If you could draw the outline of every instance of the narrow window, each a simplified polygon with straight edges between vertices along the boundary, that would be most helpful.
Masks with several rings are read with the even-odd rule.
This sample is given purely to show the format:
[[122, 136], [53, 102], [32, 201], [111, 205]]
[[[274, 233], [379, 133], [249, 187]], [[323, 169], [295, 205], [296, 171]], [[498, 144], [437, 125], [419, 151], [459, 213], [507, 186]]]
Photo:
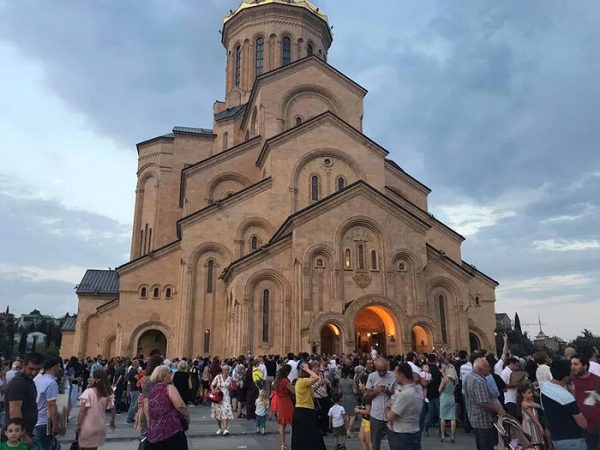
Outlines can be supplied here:
[[302, 118], [298, 116], [297, 118], [296, 116], [296, 126], [298, 126], [302, 124]]
[[398, 267], [398, 271], [403, 272], [407, 271], [406, 270], [406, 266], [404, 262], [399, 262]]
[[318, 258], [316, 261], [316, 266], [319, 267], [324, 267], [324, 263], [322, 258]]
[[282, 47], [282, 61], [284, 66], [290, 64], [291, 60], [291, 40], [288, 36], [283, 38]]
[[142, 287], [140, 293], [140, 297], [142, 298], [146, 298], [147, 296], [147, 289], [146, 287]]
[[373, 270], [377, 270], [378, 268], [378, 259], [376, 250], [372, 250], [371, 253], [371, 269]]
[[140, 233], [140, 238], [139, 255], [137, 256], [142, 256], [143, 254], [144, 236], [144, 230], [142, 229]]
[[262, 342], [269, 342], [269, 308], [270, 294], [269, 290], [265, 289], [263, 293], [262, 306]]
[[480, 305], [480, 300], [479, 296], [476, 296], [475, 299], [475, 306], [479, 307]]
[[315, 175], [311, 177], [311, 200], [314, 201], [318, 201], [319, 199], [319, 177]]
[[172, 292], [171, 288], [167, 288], [165, 292], [165, 296], [168, 300], [169, 299], [172, 297]]
[[149, 228], [148, 237], [148, 252], [151, 252], [152, 240], [152, 228]]
[[251, 241], [251, 250], [257, 250], [258, 248], [258, 240], [257, 236], [252, 236]]
[[364, 259], [364, 246], [361, 244], [359, 244], [358, 247], [358, 267], [359, 269], [363, 269], [365, 268]]
[[345, 188], [345, 181], [343, 177], [339, 177], [337, 180], [337, 188], [339, 192]]
[[313, 46], [310, 42], [307, 46], [307, 56], [312, 56], [314, 52]]
[[344, 255], [344, 268], [346, 269], [350, 269], [352, 266], [352, 260], [351, 251], [350, 249], [346, 249]]
[[209, 353], [210, 349], [210, 331], [209, 329], [205, 329], [204, 336], [204, 353], [207, 354]]
[[148, 232], [148, 224], [145, 224], [144, 241], [143, 252], [144, 256], [147, 252], [148, 244], [148, 238], [147, 240]]
[[256, 41], [256, 75], [257, 77], [263, 74], [264, 70], [264, 39], [260, 36]]
[[241, 47], [237, 46], [236, 50], [235, 63], [235, 85], [240, 88], [241, 74]]
[[157, 287], [153, 288], [153, 298], [159, 298], [159, 289], [160, 288]]
[[228, 147], [228, 132], [225, 132], [223, 136], [223, 150], [226, 150]]
[[445, 296], [441, 295], [438, 298], [439, 307], [440, 321], [441, 330], [442, 336], [442, 340], [447, 343], [446, 315], [445, 317], [445, 304], [444, 297]]
[[208, 293], [212, 293], [213, 291], [213, 282], [214, 262], [213, 260], [209, 260], [207, 264], [207, 271], [206, 292]]

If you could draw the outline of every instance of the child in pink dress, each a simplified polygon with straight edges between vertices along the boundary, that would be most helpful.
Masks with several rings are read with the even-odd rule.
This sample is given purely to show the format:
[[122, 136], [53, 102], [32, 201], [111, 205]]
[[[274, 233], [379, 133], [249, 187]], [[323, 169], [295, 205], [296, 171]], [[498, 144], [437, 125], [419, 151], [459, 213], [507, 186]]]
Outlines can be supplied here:
[[106, 410], [110, 408], [111, 414], [110, 428], [114, 430], [115, 426], [115, 416], [116, 412], [114, 402], [114, 396], [108, 378], [106, 371], [103, 369], [96, 369], [92, 375], [92, 385], [83, 392], [79, 397], [80, 405], [80, 410], [77, 422], [78, 444], [83, 449], [96, 449], [104, 445], [105, 437], [105, 428]]

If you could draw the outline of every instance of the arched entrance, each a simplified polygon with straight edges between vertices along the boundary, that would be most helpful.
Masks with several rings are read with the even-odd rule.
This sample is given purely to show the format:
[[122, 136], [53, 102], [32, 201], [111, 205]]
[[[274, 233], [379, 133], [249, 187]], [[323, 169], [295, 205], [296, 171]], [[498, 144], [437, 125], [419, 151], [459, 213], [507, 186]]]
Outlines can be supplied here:
[[356, 349], [361, 352], [369, 352], [372, 346], [381, 354], [387, 354], [387, 335], [391, 339], [395, 339], [396, 331], [395, 323], [390, 313], [385, 307], [379, 306], [368, 306], [359, 312], [356, 317], [355, 326], [355, 339]]
[[151, 329], [144, 332], [140, 337], [137, 344], [137, 351], [136, 355], [142, 354], [146, 356], [152, 353], [158, 353], [164, 356], [166, 355], [167, 343], [167, 339], [165, 335], [160, 331], [155, 329]]
[[482, 349], [481, 348], [481, 343], [479, 338], [475, 333], [471, 332], [469, 334], [470, 348], [471, 352]]
[[433, 348], [432, 345], [430, 334], [423, 326], [419, 325], [414, 325], [411, 331], [411, 338], [412, 350], [418, 353], [427, 353], [431, 352]]
[[322, 327], [320, 334], [320, 339], [321, 343], [320, 348], [321, 353], [324, 353], [330, 355], [335, 354], [340, 352], [341, 348], [340, 342], [341, 338], [341, 333], [340, 329], [336, 324], [328, 323]]

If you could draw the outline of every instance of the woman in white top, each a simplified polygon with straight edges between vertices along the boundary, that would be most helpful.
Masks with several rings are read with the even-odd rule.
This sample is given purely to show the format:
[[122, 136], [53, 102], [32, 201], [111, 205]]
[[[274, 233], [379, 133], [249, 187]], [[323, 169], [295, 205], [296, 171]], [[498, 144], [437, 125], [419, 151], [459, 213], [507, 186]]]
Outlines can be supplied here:
[[216, 434], [225, 436], [229, 434], [228, 427], [229, 420], [233, 420], [233, 414], [230, 396], [230, 388], [232, 380], [229, 375], [230, 369], [228, 366], [223, 366], [220, 373], [214, 378], [211, 384], [211, 389], [222, 392], [222, 400], [218, 403], [213, 402], [211, 416], [216, 420], [218, 427]]

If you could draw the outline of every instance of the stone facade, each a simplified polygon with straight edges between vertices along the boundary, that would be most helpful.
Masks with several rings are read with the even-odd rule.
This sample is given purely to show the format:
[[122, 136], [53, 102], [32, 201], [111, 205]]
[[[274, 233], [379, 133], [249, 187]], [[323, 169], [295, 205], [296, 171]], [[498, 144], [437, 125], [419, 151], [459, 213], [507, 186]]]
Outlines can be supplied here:
[[225, 18], [222, 37], [227, 52], [226, 99], [215, 103], [213, 130], [175, 127], [172, 133], [137, 144], [139, 163], [130, 261], [117, 269], [118, 292], [93, 288], [78, 290], [79, 306], [72, 351], [78, 355], [131, 355], [159, 350], [168, 356], [233, 355], [248, 351], [258, 354], [303, 351], [339, 352], [376, 346], [387, 354], [435, 348], [467, 349], [471, 346], [491, 348], [494, 344], [496, 282], [460, 259], [463, 237], [427, 213], [428, 188], [387, 158], [388, 151], [362, 133], [363, 99], [368, 91], [325, 62], [332, 39], [327, 17], [308, 1], [247, 1]]

